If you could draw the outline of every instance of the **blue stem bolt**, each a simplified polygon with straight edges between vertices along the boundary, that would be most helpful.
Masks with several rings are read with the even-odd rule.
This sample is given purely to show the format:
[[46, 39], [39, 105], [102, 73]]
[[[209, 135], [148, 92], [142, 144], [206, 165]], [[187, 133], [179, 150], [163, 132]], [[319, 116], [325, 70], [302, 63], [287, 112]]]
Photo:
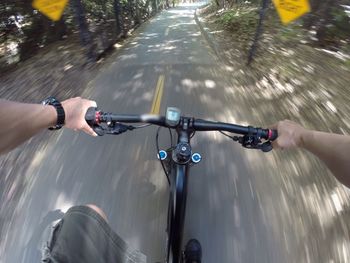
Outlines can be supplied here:
[[198, 153], [193, 153], [191, 158], [193, 163], [198, 163], [202, 160], [202, 156]]
[[160, 150], [157, 156], [158, 158], [159, 159], [163, 161], [164, 160], [167, 158], [167, 152], [163, 150]]

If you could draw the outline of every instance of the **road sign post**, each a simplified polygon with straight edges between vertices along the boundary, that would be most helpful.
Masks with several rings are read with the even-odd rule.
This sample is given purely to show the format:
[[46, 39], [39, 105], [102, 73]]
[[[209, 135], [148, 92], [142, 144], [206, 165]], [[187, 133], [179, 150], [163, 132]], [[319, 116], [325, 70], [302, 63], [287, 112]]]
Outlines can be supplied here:
[[253, 60], [257, 49], [258, 47], [258, 43], [263, 31], [263, 24], [268, 6], [270, 2], [270, 0], [262, 0], [262, 5], [259, 14], [259, 20], [258, 24], [254, 38], [253, 43], [249, 51], [247, 65], [249, 66]]

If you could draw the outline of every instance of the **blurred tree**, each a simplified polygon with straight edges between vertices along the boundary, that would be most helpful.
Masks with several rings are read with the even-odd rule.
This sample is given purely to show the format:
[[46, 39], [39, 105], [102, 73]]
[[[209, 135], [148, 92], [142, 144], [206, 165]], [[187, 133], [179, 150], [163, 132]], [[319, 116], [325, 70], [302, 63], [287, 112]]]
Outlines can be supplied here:
[[152, 0], [152, 13], [153, 15], [158, 11], [157, 8], [158, 10], [157, 6], [158, 8], [157, 0]]
[[91, 33], [89, 30], [88, 25], [86, 19], [85, 11], [83, 6], [81, 0], [71, 0], [71, 5], [74, 11], [75, 20], [76, 20], [80, 33], [80, 38], [82, 45], [86, 48], [87, 52], [87, 56], [89, 60], [93, 60], [97, 57], [94, 51], [94, 47], [92, 39]]
[[122, 22], [122, 9], [121, 5], [120, 0], [114, 0], [114, 6], [113, 4], [115, 17], [116, 23], [116, 32], [118, 37], [121, 37], [119, 36], [124, 35], [124, 32]]
[[[315, 30], [319, 44], [324, 46], [337, 44], [342, 40], [350, 38], [350, 17], [345, 11], [345, 5], [349, 6], [349, 0], [309, 0], [311, 7], [311, 12], [303, 17], [301, 20], [305, 29], [311, 29]], [[225, 9], [234, 8], [241, 5], [260, 5], [263, 0], [250, 0], [249, 2], [245, 0], [212, 0], [213, 5], [218, 9]], [[270, 3], [268, 7], [273, 7]]]
[[321, 1], [317, 0], [310, 0], [311, 11], [303, 20], [303, 26], [307, 29], [313, 28], [316, 32], [316, 36], [320, 45], [324, 46], [330, 43], [334, 44], [338, 38], [350, 37], [350, 20], [349, 16], [345, 12], [346, 0], [325, 0]]
[[53, 22], [32, 7], [31, 4], [32, 0], [21, 1], [19, 0], [1, 0], [0, 5], [0, 54], [1, 68], [7, 67], [9, 63], [15, 63], [26, 59], [33, 55], [41, 48], [51, 43], [68, 37], [68, 40], [72, 33], [79, 32], [81, 43], [86, 49], [89, 60], [93, 60], [97, 58], [100, 53], [107, 49], [118, 39], [123, 36], [126, 36], [129, 30], [140, 24], [163, 7], [169, 5], [169, 0], [71, 0], [69, 7], [65, 9], [63, 17], [57, 22]]

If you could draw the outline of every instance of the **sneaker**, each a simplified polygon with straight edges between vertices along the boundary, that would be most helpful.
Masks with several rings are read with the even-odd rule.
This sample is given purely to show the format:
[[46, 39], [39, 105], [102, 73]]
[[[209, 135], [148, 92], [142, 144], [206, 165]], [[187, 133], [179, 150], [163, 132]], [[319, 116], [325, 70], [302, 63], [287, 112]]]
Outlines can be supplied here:
[[184, 253], [185, 263], [201, 263], [202, 251], [201, 246], [198, 240], [194, 239], [190, 239], [186, 245]]

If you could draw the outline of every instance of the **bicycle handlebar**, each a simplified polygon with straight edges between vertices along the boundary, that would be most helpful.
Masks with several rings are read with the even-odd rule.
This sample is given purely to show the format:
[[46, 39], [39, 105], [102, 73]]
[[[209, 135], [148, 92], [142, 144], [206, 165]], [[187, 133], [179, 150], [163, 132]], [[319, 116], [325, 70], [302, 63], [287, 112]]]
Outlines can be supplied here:
[[190, 120], [191, 125], [190, 129], [194, 131], [225, 131], [237, 134], [257, 136], [257, 137], [272, 141], [276, 139], [278, 135], [276, 130], [257, 128], [249, 126], [242, 126], [234, 124], [220, 122], [216, 122], [205, 120], [186, 117], [181, 116], [180, 124], [174, 127], [167, 125], [166, 120], [164, 116], [146, 114], [138, 115], [132, 115], [126, 114], [120, 115], [118, 114], [106, 113], [99, 111], [95, 108], [89, 108], [85, 116], [86, 120], [91, 127], [94, 127], [102, 123], [146, 123], [169, 128], [176, 129], [180, 127], [181, 121], [184, 121], [185, 119]]
[[225, 131], [243, 135], [257, 135], [261, 138], [272, 141], [276, 139], [278, 135], [276, 130], [265, 129], [252, 127], [253, 126], [242, 126], [234, 124], [218, 122], [209, 121], [205, 120], [198, 119], [194, 120], [193, 126], [196, 131]]

